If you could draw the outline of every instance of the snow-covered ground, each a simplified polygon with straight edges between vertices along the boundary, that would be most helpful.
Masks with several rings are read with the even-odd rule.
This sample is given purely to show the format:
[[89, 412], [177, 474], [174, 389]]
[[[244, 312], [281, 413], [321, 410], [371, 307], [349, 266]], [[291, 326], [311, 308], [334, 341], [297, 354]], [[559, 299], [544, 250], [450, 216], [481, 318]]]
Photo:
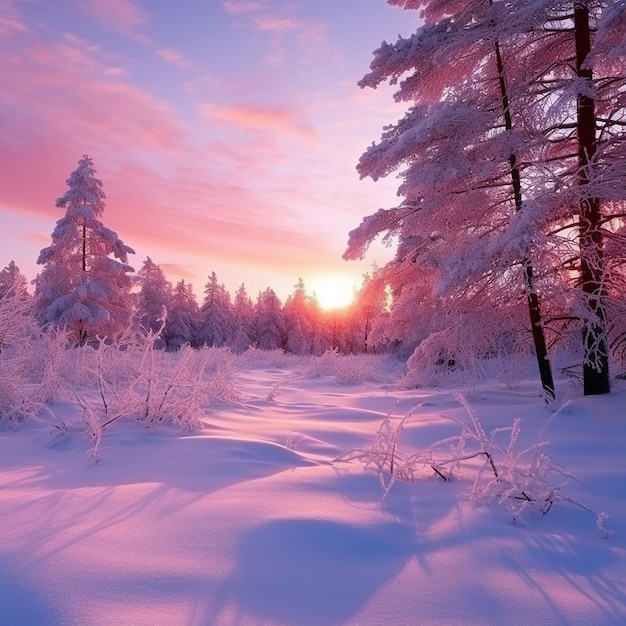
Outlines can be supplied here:
[[[357, 460], [333, 461], [350, 450], [370, 451], [382, 422], [390, 414], [392, 427], [411, 413], [392, 450], [399, 458], [460, 431], [451, 418], [470, 423], [468, 409], [451, 389], [401, 390], [389, 383], [361, 382], [278, 367], [247, 367], [238, 376], [239, 401], [214, 403], [206, 412], [201, 428], [185, 433], [170, 427], [147, 433], [138, 422], [118, 420], [105, 432], [94, 464], [91, 440], [77, 430], [55, 435], [46, 424], [26, 422], [15, 433], [0, 429], [0, 621], [1, 625], [180, 624], [402, 625], [415, 624], [626, 624], [626, 387], [622, 384], [608, 397], [583, 398], [566, 381], [559, 384], [562, 399], [552, 408], [542, 403], [535, 380], [508, 387], [493, 382], [463, 395], [487, 432], [521, 418], [518, 450], [532, 444], [555, 411], [542, 436], [551, 443], [540, 449], [581, 482], [554, 476], [555, 484], [567, 482], [546, 516], [534, 502], [515, 524], [507, 502], [469, 502], [480, 489], [473, 481], [494, 482], [479, 456], [463, 463], [447, 483], [426, 466], [409, 480], [396, 480], [384, 500], [380, 477]], [[55, 415], [69, 422], [81, 418], [77, 402], [52, 404]], [[511, 433], [502, 432], [503, 446]]]

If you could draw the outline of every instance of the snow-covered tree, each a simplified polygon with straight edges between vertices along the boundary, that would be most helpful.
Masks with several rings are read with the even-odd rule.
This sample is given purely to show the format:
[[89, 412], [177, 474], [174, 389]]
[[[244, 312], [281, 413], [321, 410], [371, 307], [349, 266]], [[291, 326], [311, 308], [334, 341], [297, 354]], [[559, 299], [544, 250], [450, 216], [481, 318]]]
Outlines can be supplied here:
[[[414, 263], [422, 272], [435, 272], [438, 295], [465, 299], [470, 313], [477, 291], [495, 301], [513, 303], [522, 292], [526, 294], [542, 382], [548, 394], [553, 388], [546, 355], [538, 293], [552, 294], [572, 266], [563, 271], [552, 234], [556, 224], [568, 224], [570, 244], [573, 223], [580, 225], [578, 207], [587, 206], [599, 187], [582, 180], [602, 170], [615, 185], [624, 169], [616, 155], [624, 146], [614, 138], [623, 130], [623, 79], [607, 71], [595, 83], [583, 74], [593, 57], [580, 41], [591, 14], [604, 42], [616, 37], [614, 25], [624, 14], [615, 2], [536, 0], [532, 3], [507, 0], [464, 0], [454, 3], [437, 0], [389, 0], [390, 4], [409, 9], [422, 9], [424, 24], [413, 36], [376, 49], [370, 72], [359, 84], [374, 87], [385, 81], [400, 85], [395, 100], [413, 103], [404, 118], [384, 130], [381, 141], [368, 148], [357, 166], [361, 176], [380, 177], [400, 169], [402, 203], [393, 209], [379, 210], [351, 234], [347, 258], [359, 257], [379, 232], [399, 240], [395, 263], [399, 268]], [[590, 378], [590, 369], [598, 372], [598, 381], [586, 384], [586, 394], [607, 391], [600, 379], [609, 379], [604, 356], [600, 277], [604, 275], [601, 250], [600, 224], [587, 216], [579, 234], [583, 304], [575, 313], [587, 328], [585, 378]], [[582, 101], [595, 89], [602, 89], [606, 113], [607, 147], [612, 169], [586, 162], [579, 155], [597, 155], [598, 141], [581, 148], [582, 126], [576, 120]], [[587, 265], [596, 269], [595, 279], [585, 278], [585, 257], [594, 257]], [[617, 199], [622, 192], [609, 193], [610, 184], [602, 190], [606, 198]], [[548, 304], [557, 308], [572, 300], [565, 297]]]
[[0, 298], [13, 295], [26, 296], [28, 295], [27, 284], [27, 280], [13, 260], [11, 260], [9, 264], [0, 271]]
[[200, 309], [200, 316], [198, 332], [198, 340], [201, 345], [220, 347], [227, 345], [231, 340], [233, 329], [232, 304], [229, 292], [223, 284], [219, 284], [216, 273], [212, 272], [205, 287], [205, 296]]
[[199, 308], [191, 284], [182, 280], [176, 284], [171, 297], [169, 309], [163, 335], [168, 350], [175, 351], [186, 345], [195, 346], [199, 312]]
[[286, 331], [281, 301], [273, 290], [268, 287], [264, 292], [260, 292], [257, 301], [256, 306], [254, 326], [254, 336], [256, 345], [259, 349], [266, 350], [270, 350], [283, 349], [285, 345], [285, 339]]
[[137, 307], [136, 315], [144, 331], [158, 332], [162, 326], [165, 318], [169, 313], [170, 303], [172, 295], [172, 285], [159, 265], [153, 262], [148, 256], [143, 263], [141, 268], [137, 273], [136, 284], [140, 287], [136, 297]]
[[236, 354], [241, 354], [254, 342], [254, 321], [255, 313], [254, 304], [247, 292], [244, 284], [242, 283], [236, 293], [233, 306], [233, 332], [231, 340], [231, 347]]
[[78, 163], [78, 167], [66, 182], [69, 188], [56, 202], [57, 207], [66, 209], [65, 216], [59, 220], [52, 234], [52, 244], [41, 251], [37, 262], [45, 266], [36, 279], [36, 313], [40, 323], [64, 327], [71, 333], [77, 342], [82, 343], [93, 337], [100, 336], [115, 337], [128, 323], [132, 310], [130, 291], [132, 283], [130, 273], [135, 270], [127, 264], [128, 255], [135, 252], [123, 243], [116, 233], [103, 225], [98, 219], [102, 215], [105, 205], [101, 181], [97, 179], [91, 158], [85, 155]]
[[30, 337], [35, 337], [41, 332], [38, 327], [32, 315], [32, 297], [27, 289], [27, 280], [14, 262], [10, 262], [0, 273], [0, 357], [7, 343], [18, 343], [17, 338], [26, 339]]
[[283, 308], [283, 312], [286, 334], [286, 342], [285, 347], [286, 351], [296, 354], [319, 354], [323, 353], [322, 328], [322, 318], [320, 309], [316, 299], [306, 294], [305, 286], [303, 281], [300, 277], [293, 293], [287, 299]]
[[375, 333], [376, 328], [380, 328], [387, 315], [387, 302], [388, 298], [387, 289], [388, 282], [385, 280], [383, 271], [375, 265], [371, 274], [368, 272], [363, 275], [362, 285], [356, 296], [353, 308], [351, 335], [352, 352], [372, 352], [376, 347], [388, 344], [390, 338], [381, 332]]
[[[532, 57], [541, 60], [541, 72], [535, 72], [531, 92], [534, 96], [532, 116], [541, 119], [548, 144], [542, 156], [553, 182], [541, 199], [544, 209], [553, 219], [552, 232], [559, 235], [557, 242], [561, 278], [577, 291], [571, 314], [582, 322], [584, 359], [583, 366], [584, 391], [586, 395], [604, 393], [610, 391], [608, 329], [615, 321], [608, 319], [608, 287], [622, 262], [625, 243], [623, 233], [626, 192], [626, 32], [626, 6], [622, 0], [575, 0], [566, 3], [544, 0], [549, 10], [543, 34], [539, 32]], [[577, 275], [576, 281], [571, 280], [573, 270]]]

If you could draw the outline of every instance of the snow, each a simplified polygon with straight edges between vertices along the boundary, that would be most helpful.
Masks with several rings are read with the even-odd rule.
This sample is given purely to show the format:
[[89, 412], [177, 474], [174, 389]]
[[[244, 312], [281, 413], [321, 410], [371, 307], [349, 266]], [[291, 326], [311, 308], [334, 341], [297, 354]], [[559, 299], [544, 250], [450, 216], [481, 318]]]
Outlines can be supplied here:
[[[541, 399], [538, 381], [523, 381], [510, 388], [494, 382], [472, 389], [404, 389], [364, 373], [356, 383], [323, 373], [293, 357], [293, 366], [270, 367], [238, 357], [238, 401], [219, 401], [206, 408], [201, 427], [184, 433], [170, 427], [147, 433], [136, 420], [118, 420], [105, 432], [94, 464], [91, 441], [76, 428], [55, 436], [43, 423], [25, 422], [17, 431], [0, 430], [0, 622], [4, 624], [243, 624], [337, 625], [342, 624], [626, 624], [626, 421], [623, 413], [626, 385], [620, 381], [611, 396], [583, 398], [567, 381], [559, 381], [560, 402], [548, 408]], [[351, 449], [368, 449], [387, 415], [394, 423], [412, 413], [397, 441], [398, 449], [419, 449], [459, 431], [450, 417], [468, 423], [467, 410], [458, 401], [459, 390], [486, 430], [510, 426], [519, 416], [521, 448], [531, 444], [545, 426], [546, 453], [580, 482], [569, 481], [563, 492], [589, 509], [560, 500], [547, 515], [532, 513], [517, 525], [497, 501], [482, 505], [469, 501], [475, 474], [472, 464], [461, 467], [455, 480], [445, 482], [428, 470], [410, 482], [397, 479], [384, 499], [379, 477], [356, 462], [335, 461]], [[81, 419], [82, 409], [72, 400], [49, 406], [67, 425]], [[607, 513], [608, 538], [596, 527], [596, 514]]]

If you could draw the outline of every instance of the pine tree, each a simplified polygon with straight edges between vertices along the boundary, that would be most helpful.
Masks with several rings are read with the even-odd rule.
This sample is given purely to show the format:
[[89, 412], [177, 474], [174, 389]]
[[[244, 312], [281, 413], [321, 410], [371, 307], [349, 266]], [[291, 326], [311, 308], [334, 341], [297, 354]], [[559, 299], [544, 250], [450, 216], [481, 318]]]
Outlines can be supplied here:
[[233, 334], [231, 340], [231, 347], [236, 354], [241, 354], [254, 342], [254, 318], [255, 314], [254, 303], [247, 293], [244, 283], [242, 283], [236, 293], [233, 308]]
[[59, 220], [52, 234], [52, 244], [41, 251], [37, 262], [45, 266], [36, 279], [36, 313], [40, 323], [64, 327], [72, 334], [75, 340], [81, 344], [97, 336], [114, 337], [129, 323], [132, 307], [130, 292], [132, 282], [129, 274], [135, 270], [127, 264], [128, 255], [135, 252], [123, 243], [115, 232], [105, 227], [97, 218], [102, 216], [105, 205], [101, 181], [96, 178], [92, 159], [85, 155], [78, 163], [78, 167], [66, 182], [69, 188], [56, 202], [57, 207], [66, 209], [65, 216]]
[[374, 351], [378, 345], [385, 345], [389, 339], [382, 330], [386, 315], [387, 302], [386, 283], [384, 271], [375, 266], [372, 273], [364, 273], [362, 285], [356, 296], [353, 310], [351, 336], [351, 351], [355, 353]]
[[[136, 296], [137, 306], [136, 314], [143, 329], [147, 332], [158, 332], [169, 314], [170, 302], [172, 295], [172, 286], [159, 265], [153, 262], [148, 256], [137, 273], [136, 283], [140, 288]], [[162, 348], [164, 340], [157, 345]]]
[[198, 333], [198, 340], [200, 344], [215, 347], [221, 347], [230, 343], [232, 336], [233, 329], [232, 306], [229, 292], [223, 284], [219, 284], [216, 273], [212, 272], [205, 287], [205, 296], [200, 311], [200, 317]]
[[321, 354], [322, 349], [319, 306], [314, 298], [309, 297], [306, 293], [304, 281], [300, 277], [293, 293], [287, 299], [283, 308], [283, 312], [286, 334], [286, 342], [285, 347], [286, 351], [296, 354]]
[[0, 271], [0, 299], [12, 296], [28, 297], [27, 280], [13, 260], [8, 264], [5, 268]]
[[561, 261], [553, 267], [563, 283], [569, 286], [571, 307], [567, 313], [582, 324], [583, 366], [583, 382], [585, 396], [610, 392], [609, 359], [609, 328], [614, 327], [617, 320], [608, 318], [609, 304], [608, 288], [619, 273], [626, 241], [618, 235], [624, 226], [624, 204], [626, 199], [626, 104], [623, 93], [626, 88], [626, 8], [622, 1], [574, 0], [567, 3], [543, 0], [546, 17], [544, 27], [537, 30], [531, 58], [536, 60], [529, 91], [532, 97], [529, 119], [541, 122], [541, 129], [547, 141], [542, 156], [544, 171], [550, 177], [539, 181], [548, 193], [537, 194], [542, 210], [550, 218], [551, 252]]
[[175, 351], [186, 345], [196, 347], [196, 337], [199, 314], [199, 308], [191, 284], [181, 280], [176, 285], [171, 296], [170, 305], [163, 334], [168, 350]]
[[265, 291], [259, 293], [256, 306], [254, 325], [254, 335], [256, 346], [262, 350], [268, 350], [285, 349], [286, 330], [281, 301], [273, 290], [268, 287]]

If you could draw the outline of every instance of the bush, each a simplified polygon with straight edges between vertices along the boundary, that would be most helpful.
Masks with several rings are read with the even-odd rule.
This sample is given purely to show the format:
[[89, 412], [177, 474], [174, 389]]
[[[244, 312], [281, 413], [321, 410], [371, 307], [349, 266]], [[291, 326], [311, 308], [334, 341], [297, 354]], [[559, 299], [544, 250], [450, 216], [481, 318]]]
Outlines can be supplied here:
[[[515, 522], [524, 523], [526, 513], [533, 511], [545, 516], [558, 502], [568, 502], [589, 511], [588, 507], [572, 498], [563, 489], [575, 480], [565, 469], [553, 461], [544, 451], [549, 442], [543, 438], [544, 427], [533, 444], [521, 450], [518, 445], [521, 430], [520, 419], [516, 417], [511, 426], [495, 428], [487, 434], [473, 409], [464, 397], [459, 395], [457, 399], [469, 415], [469, 424], [449, 417], [461, 429], [459, 434], [436, 441], [426, 448], [415, 452], [408, 451], [400, 446], [400, 437], [404, 429], [413, 418], [411, 411], [395, 424], [390, 413], [384, 419], [370, 448], [352, 450], [337, 458], [336, 462], [356, 460], [362, 463], [366, 470], [377, 472], [385, 499], [396, 481], [414, 481], [433, 474], [444, 482], [452, 481], [462, 472], [474, 476], [468, 499], [474, 504], [499, 504], [510, 514]], [[603, 536], [609, 534], [604, 525], [607, 517], [604, 513], [598, 513], [596, 523]]]

